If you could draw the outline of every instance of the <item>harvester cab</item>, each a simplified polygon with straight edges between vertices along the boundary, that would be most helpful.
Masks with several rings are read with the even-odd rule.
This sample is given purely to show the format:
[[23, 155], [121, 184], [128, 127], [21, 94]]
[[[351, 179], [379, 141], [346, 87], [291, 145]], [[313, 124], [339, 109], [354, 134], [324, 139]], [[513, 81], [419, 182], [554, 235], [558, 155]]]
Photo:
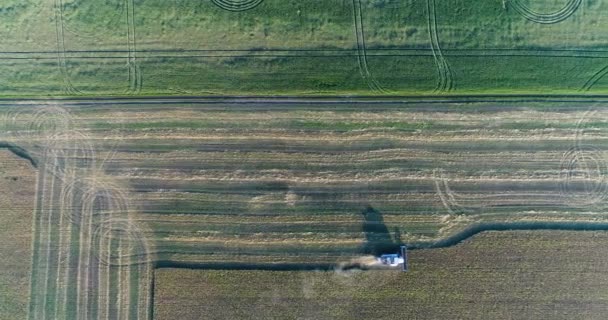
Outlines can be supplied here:
[[402, 269], [404, 272], [408, 271], [407, 252], [407, 246], [400, 246], [400, 253], [390, 254], [383, 254], [377, 258], [378, 262], [382, 265], [393, 267], [397, 267], [397, 266], [401, 265]]

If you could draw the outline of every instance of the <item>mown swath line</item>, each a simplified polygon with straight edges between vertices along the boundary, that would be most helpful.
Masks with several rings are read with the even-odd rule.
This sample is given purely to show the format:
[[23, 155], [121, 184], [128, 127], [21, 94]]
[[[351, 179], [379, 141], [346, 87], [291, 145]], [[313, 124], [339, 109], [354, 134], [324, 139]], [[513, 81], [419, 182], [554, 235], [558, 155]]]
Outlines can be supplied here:
[[[42, 259], [46, 260], [43, 263], [45, 270], [44, 282], [43, 289], [39, 291], [44, 295], [43, 302], [41, 306], [41, 319], [46, 319], [46, 314], [48, 306], [51, 302], [48, 301], [52, 298], [49, 293], [49, 288], [51, 280], [51, 276], [50, 276], [52, 260], [51, 255], [52, 250], [53, 216], [54, 207], [53, 205], [54, 193], [54, 188], [56, 184], [56, 175], [53, 174], [50, 181], [48, 195], [46, 196], [47, 202], [45, 206], [47, 213], [48, 224], [45, 226], [46, 232], [45, 231], [46, 240], [44, 240], [46, 247], [46, 256]], [[52, 165], [54, 171], [58, 163], [57, 158], [53, 157], [54, 164]], [[45, 165], [45, 170], [47, 170], [47, 166]]]
[[131, 266], [127, 267], [129, 270], [129, 286], [130, 290], [129, 291], [128, 298], [129, 304], [128, 319], [138, 319], [140, 315], [138, 315], [140, 304], [140, 298], [139, 300], [140, 295], [139, 288], [140, 290], [139, 282], [141, 276], [139, 272], [139, 265], [134, 265], [136, 266]]
[[91, 243], [90, 230], [92, 227], [92, 219], [89, 208], [90, 204], [89, 194], [85, 194], [83, 197], [83, 207], [82, 211], [83, 215], [80, 220], [80, 249], [78, 267], [78, 280], [77, 311], [78, 319], [87, 319], [87, 310], [89, 290], [88, 289], [89, 279], [88, 281], [90, 265], [89, 265], [91, 254]]
[[[140, 309], [146, 310], [150, 308], [147, 304], [146, 295], [142, 295], [139, 291], [141, 282], [139, 269], [150, 264], [145, 257], [148, 251], [147, 246], [143, 244], [141, 246], [146, 248], [143, 253], [144, 257], [131, 253], [134, 244], [140, 244], [133, 239], [143, 240], [136, 237], [137, 232], [133, 231], [134, 225], [129, 220], [119, 219], [128, 213], [126, 198], [119, 190], [109, 186], [104, 186], [96, 192], [91, 194], [89, 202], [97, 199], [95, 210], [100, 211], [96, 215], [97, 226], [92, 239], [96, 246], [96, 262], [102, 272], [105, 268], [109, 273], [115, 273], [116, 283], [112, 283], [109, 277], [105, 291], [100, 290], [99, 294], [108, 296], [108, 299], [101, 299], [96, 302], [100, 310], [100, 314], [112, 319], [117, 318], [135, 319], [140, 318]], [[117, 216], [116, 220], [101, 214], [105, 211]], [[108, 292], [112, 292], [116, 299], [113, 304]], [[105, 305], [101, 304], [101, 300], [105, 300]], [[138, 261], [132, 261], [135, 257]], [[114, 305], [117, 309], [113, 311]]]
[[[45, 238], [43, 238], [46, 246], [46, 254], [43, 258], [42, 263], [45, 269], [43, 281], [43, 287], [37, 292], [43, 295], [42, 302], [39, 306], [40, 310], [39, 315], [40, 319], [47, 319], [47, 313], [53, 313], [54, 309], [55, 278], [56, 278], [55, 272], [57, 267], [54, 263], [56, 260], [54, 248], [57, 245], [56, 232], [59, 232], [59, 227], [54, 220], [56, 212], [54, 203], [56, 193], [55, 188], [60, 182], [53, 173], [49, 185], [44, 187], [45, 193], [43, 205], [46, 210], [46, 218], [48, 222], [45, 221], [46, 226], [43, 225]], [[58, 161], [55, 155], [51, 156], [53, 163], [51, 165], [54, 171], [58, 165]], [[49, 158], [45, 159], [44, 171], [48, 171]], [[48, 157], [48, 152], [45, 152], [45, 157]]]
[[365, 38], [361, 0], [353, 0], [353, 10], [354, 28], [357, 44], [357, 54], [359, 70], [361, 75], [367, 83], [368, 87], [373, 91], [378, 92], [386, 92], [370, 72], [369, 68]]
[[102, 207], [95, 207], [99, 194], [97, 189], [93, 186], [89, 187], [82, 197], [82, 216], [80, 220], [81, 234], [81, 242], [83, 238], [87, 245], [82, 247], [85, 255], [83, 260], [79, 261], [79, 294], [77, 302], [77, 313], [81, 319], [95, 318], [97, 314], [97, 309], [99, 293], [99, 264], [94, 254], [92, 254], [92, 250], [99, 250], [100, 245], [98, 238], [93, 237], [93, 226], [96, 222], [97, 216], [95, 211], [105, 209]]
[[41, 303], [39, 293], [39, 270], [40, 266], [39, 261], [41, 258], [42, 252], [42, 242], [41, 238], [42, 222], [44, 204], [44, 200], [46, 177], [44, 173], [44, 160], [39, 168], [39, 174], [37, 175], [36, 196], [36, 200], [32, 231], [33, 229], [32, 254], [32, 262], [29, 295], [30, 298], [28, 310], [28, 319], [33, 320], [38, 319], [38, 307]]
[[580, 6], [583, 0], [569, 0], [564, 7], [557, 11], [550, 13], [540, 13], [535, 11], [530, 8], [520, 0], [509, 0], [509, 4], [521, 15], [525, 18], [531, 21], [542, 24], [551, 24], [558, 23], [565, 20], [573, 14]]
[[[120, 289], [119, 282], [120, 267], [110, 266], [109, 294], [110, 298], [107, 308], [107, 320], [119, 319], [119, 311]], [[116, 244], [112, 244], [114, 248], [117, 248], [119, 244], [115, 243]]]
[[[71, 194], [66, 199], [61, 192], [59, 208], [60, 212], [60, 238], [59, 243], [60, 249], [60, 253], [58, 257], [57, 264], [59, 269], [56, 281], [56, 304], [55, 308], [54, 319], [61, 319], [66, 318], [67, 292], [70, 268], [69, 266], [72, 240], [72, 224], [70, 221], [66, 221], [65, 217], [67, 216], [65, 211], [70, 210], [70, 206], [66, 205], [72, 201]], [[65, 181], [62, 185], [62, 192], [64, 187]]]
[[[71, 229], [71, 237], [73, 240], [70, 250], [71, 251], [69, 263], [69, 269], [68, 282], [66, 285], [66, 297], [67, 301], [66, 308], [66, 319], [73, 319], [77, 318], [77, 314], [78, 286], [78, 272], [77, 272], [80, 259], [80, 248], [81, 244], [79, 240], [80, 234], [80, 226], [75, 224]], [[70, 192], [73, 193], [70, 210], [70, 215], [81, 217], [83, 216], [82, 209], [82, 196], [83, 188], [71, 188]]]
[[429, 34], [431, 42], [431, 47], [433, 55], [437, 67], [438, 79], [439, 77], [438, 83], [435, 89], [436, 92], [450, 92], [453, 88], [453, 76], [449, 65], [442, 52], [438, 36], [438, 28], [437, 24], [435, 0], [427, 0], [428, 22]]

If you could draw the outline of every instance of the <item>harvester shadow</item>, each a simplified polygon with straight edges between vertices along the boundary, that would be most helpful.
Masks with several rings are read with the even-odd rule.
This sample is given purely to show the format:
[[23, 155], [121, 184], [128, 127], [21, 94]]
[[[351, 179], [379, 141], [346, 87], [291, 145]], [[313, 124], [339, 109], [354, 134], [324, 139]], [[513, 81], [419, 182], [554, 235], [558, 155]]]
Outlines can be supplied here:
[[362, 213], [364, 219], [363, 226], [363, 230], [366, 240], [362, 247], [362, 253], [378, 256], [383, 254], [387, 254], [399, 252], [401, 244], [403, 246], [399, 230], [395, 228], [395, 235], [392, 236], [383, 220], [382, 213], [369, 205]]

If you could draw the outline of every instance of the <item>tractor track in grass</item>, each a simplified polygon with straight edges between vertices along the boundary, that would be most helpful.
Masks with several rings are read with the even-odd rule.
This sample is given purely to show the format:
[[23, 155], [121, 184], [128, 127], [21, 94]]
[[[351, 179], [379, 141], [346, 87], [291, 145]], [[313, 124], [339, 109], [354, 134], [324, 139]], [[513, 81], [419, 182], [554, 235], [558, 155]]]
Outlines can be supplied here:
[[[135, 9], [133, 0], [125, 0], [126, 12], [127, 40], [127, 61], [126, 65], [128, 85], [125, 91], [126, 94], [137, 94], [141, 91], [143, 78], [139, 64], [137, 60], [137, 56], [135, 26]], [[74, 86], [69, 73], [68, 61], [65, 37], [65, 27], [63, 5], [63, 0], [55, 0], [54, 5], [54, 14], [57, 50], [56, 52], [58, 64], [64, 83], [64, 92], [68, 95], [83, 95], [89, 93], [79, 90]]]
[[[66, 12], [65, 8], [63, 8], [63, 12], [64, 30], [68, 33], [80, 39], [85, 39], [89, 41], [93, 40], [96, 43], [102, 43], [105, 37], [111, 36], [116, 30], [102, 28], [99, 26], [93, 31], [84, 31], [76, 27], [72, 28], [70, 18], [70, 12]], [[109, 22], [114, 22], [113, 26], [119, 29], [117, 22], [122, 21], [122, 18], [125, 13], [126, 9], [124, 3], [126, 0], [107, 0], [106, 4], [112, 5], [111, 1], [113, 1], [116, 8], [121, 2], [120, 10], [116, 10], [112, 15], [104, 16], [104, 20], [109, 24], [103, 26], [106, 27], [110, 27]], [[78, 6], [76, 6], [76, 10], [80, 10]]]
[[[95, 242], [99, 242], [101, 250], [96, 250], [96, 260], [100, 267], [115, 271], [117, 275], [117, 284], [114, 288], [108, 283], [108, 290], [118, 292], [116, 309], [118, 314], [122, 314], [121, 318], [134, 319], [147, 319], [150, 300], [149, 296], [150, 284], [149, 274], [153, 266], [146, 240], [135, 223], [128, 219], [115, 218], [104, 221], [97, 225], [94, 236]], [[107, 313], [112, 314], [112, 308], [107, 308]], [[146, 291], [139, 290], [146, 289]]]
[[443, 53], [441, 47], [438, 34], [438, 29], [435, 0], [427, 0], [428, 25], [431, 48], [436, 65], [437, 66], [438, 82], [435, 89], [436, 92], [449, 92], [453, 90], [455, 85], [454, 83], [452, 70]]
[[596, 72], [582, 87], [580, 91], [589, 91], [601, 80], [608, 74], [608, 65], [607, 65]]
[[[588, 139], [587, 135], [593, 134], [592, 130], [588, 129], [587, 126], [598, 118], [598, 110], [594, 107], [590, 107], [577, 122], [574, 140], [574, 146], [564, 153], [560, 165], [560, 173], [561, 177], [560, 194], [569, 206], [576, 207], [592, 207], [601, 206], [604, 201], [608, 198], [608, 163], [602, 154], [602, 150], [586, 141]], [[582, 188], [583, 194], [576, 194]]]
[[[594, 147], [586, 146], [581, 147], [577, 146], [572, 148], [564, 153], [560, 170], [562, 179], [560, 186], [560, 194], [568, 205], [575, 207], [589, 207], [601, 205], [608, 197], [608, 182], [605, 175], [608, 171], [608, 165], [601, 154], [601, 150]], [[579, 193], [582, 188], [582, 194]]]
[[126, 25], [127, 23], [127, 34], [128, 56], [127, 66], [128, 70], [128, 75], [129, 87], [127, 91], [128, 94], [137, 94], [141, 91], [142, 85], [142, 74], [137, 59], [137, 48], [135, 24], [135, 15], [134, 0], [125, 0], [127, 12]]
[[[130, 306], [130, 297], [138, 295], [132, 291], [138, 289], [140, 279], [131, 283], [132, 268], [130, 264], [122, 265], [113, 265], [100, 259], [100, 255], [113, 255], [116, 251], [123, 252], [125, 244], [129, 249], [129, 243], [125, 243], [121, 238], [116, 239], [111, 236], [105, 241], [99, 237], [97, 232], [109, 221], [122, 221], [128, 214], [127, 201], [125, 196], [118, 187], [93, 177], [89, 182], [90, 187], [82, 198], [82, 211], [89, 221], [84, 229], [90, 245], [86, 251], [90, 253], [79, 269], [82, 282], [79, 295], [81, 301], [77, 304], [82, 307], [77, 313], [80, 318], [101, 318], [105, 317], [111, 319], [115, 317], [130, 319], [138, 319], [137, 315], [127, 311], [122, 305]], [[111, 273], [116, 274], [116, 282], [111, 281]], [[115, 313], [111, 304], [113, 300], [117, 304]], [[115, 298], [109, 296], [113, 293], [118, 294]], [[120, 255], [119, 260], [124, 259]], [[138, 306], [141, 301], [137, 301]]]
[[[32, 119], [27, 126], [27, 133], [13, 132], [13, 139], [23, 139], [30, 149], [30, 152], [38, 157], [39, 166], [38, 179], [40, 183], [37, 191], [40, 195], [40, 201], [37, 201], [36, 220], [40, 222], [35, 226], [34, 231], [37, 235], [34, 247], [32, 266], [32, 289], [28, 319], [39, 319], [52, 318], [61, 307], [56, 304], [63, 302], [55, 299], [55, 295], [48, 293], [59, 291], [61, 269], [57, 262], [62, 261], [63, 249], [55, 245], [65, 242], [63, 238], [63, 229], [61, 215], [61, 207], [58, 202], [65, 169], [64, 153], [60, 150], [60, 137], [68, 126], [64, 113], [59, 108], [47, 107], [35, 112]], [[46, 140], [41, 142], [31, 141], [31, 138], [43, 136]], [[21, 113], [16, 113], [9, 121], [14, 121]]]
[[[10, 141], [7, 145], [38, 166], [36, 212], [34, 220], [34, 239], [33, 243], [29, 319], [52, 319], [65, 318], [98, 319], [104, 315], [108, 319], [114, 319], [105, 311], [112, 308], [106, 305], [110, 300], [129, 306], [131, 297], [138, 299], [136, 305], [113, 314], [125, 319], [138, 319], [147, 314], [143, 311], [149, 309], [147, 295], [134, 292], [148, 284], [140, 284], [139, 271], [144, 271], [151, 266], [145, 255], [135, 268], [131, 262], [114, 270], [96, 258], [102, 244], [96, 244], [93, 231], [100, 221], [108, 220], [111, 214], [129, 216], [125, 196], [120, 194], [116, 186], [98, 177], [103, 165], [96, 163], [95, 149], [90, 142], [90, 137], [74, 129], [70, 113], [62, 107], [50, 106], [31, 110], [8, 111], [4, 121]], [[121, 244], [116, 248], [106, 248], [110, 250], [129, 251], [129, 243], [120, 238]], [[117, 274], [118, 282], [110, 282], [112, 275], [109, 271]], [[109, 292], [117, 293], [118, 297], [107, 298]], [[140, 244], [143, 248], [148, 248], [147, 244]], [[120, 259], [132, 259], [131, 255]], [[24, 146], [16, 149], [15, 144]], [[111, 157], [112, 149], [107, 156]]]
[[352, 0], [353, 10], [353, 17], [354, 29], [356, 40], [358, 65], [360, 74], [366, 82], [369, 88], [374, 92], [385, 93], [387, 92], [379, 83], [372, 74], [369, 67], [367, 51], [367, 47], [365, 39], [365, 34], [363, 18], [363, 12], [361, 0]]
[[[53, 200], [56, 182], [56, 176], [51, 174], [49, 186], [45, 186], [43, 189], [43, 207], [42, 214], [45, 219], [41, 219], [40, 229], [46, 230], [41, 238], [41, 244], [44, 243], [42, 251], [46, 251], [38, 262], [38, 266], [44, 266], [43, 275], [41, 279], [43, 283], [42, 288], [38, 294], [42, 295], [39, 299], [39, 303], [37, 304], [34, 312], [41, 319], [46, 319], [48, 306], [52, 297], [46, 292], [49, 292], [49, 285], [52, 280], [50, 273], [52, 272], [52, 251], [53, 241], [52, 241], [54, 208]], [[41, 169], [46, 172], [46, 164]], [[47, 182], [46, 177], [44, 177], [42, 181]], [[53, 165], [57, 164], [56, 158]]]
[[554, 12], [547, 13], [543, 13], [537, 12], [532, 9], [525, 4], [522, 0], [507, 0], [509, 4], [515, 11], [528, 20], [536, 23], [545, 24], [553, 24], [561, 22], [565, 20], [574, 14], [582, 4], [582, 0], [567, 0], [568, 2], [560, 9]]
[[64, 92], [69, 95], [80, 94], [83, 93], [75, 88], [71, 81], [67, 64], [66, 53], [66, 47], [64, 31], [63, 10], [63, 0], [54, 0], [54, 15], [56, 35], [57, 55], [58, 65], [64, 84]]
[[261, 4], [264, 0], [211, 0], [213, 4], [222, 9], [227, 11], [238, 12], [250, 10], [255, 8]]

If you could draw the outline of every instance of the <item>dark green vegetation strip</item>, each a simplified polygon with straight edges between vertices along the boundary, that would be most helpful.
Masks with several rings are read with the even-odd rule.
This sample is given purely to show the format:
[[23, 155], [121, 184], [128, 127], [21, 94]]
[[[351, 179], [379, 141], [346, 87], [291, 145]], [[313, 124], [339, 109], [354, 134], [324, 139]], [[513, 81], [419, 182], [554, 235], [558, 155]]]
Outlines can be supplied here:
[[604, 38], [606, 3], [574, 0], [567, 2], [546, 0], [530, 3], [519, 1], [465, 1], [461, 0], [427, 1], [360, 0], [294, 1], [275, 0], [253, 1], [154, 1], [76, 2], [53, 1], [49, 9], [39, 12], [36, 3], [9, 1], [0, 5], [0, 37], [5, 40], [0, 49], [0, 96], [38, 96], [79, 95], [83, 96], [138, 95], [352, 95], [431, 94], [436, 89], [453, 94], [506, 93], [550, 93], [606, 92], [608, 81], [606, 77], [607, 55]]

